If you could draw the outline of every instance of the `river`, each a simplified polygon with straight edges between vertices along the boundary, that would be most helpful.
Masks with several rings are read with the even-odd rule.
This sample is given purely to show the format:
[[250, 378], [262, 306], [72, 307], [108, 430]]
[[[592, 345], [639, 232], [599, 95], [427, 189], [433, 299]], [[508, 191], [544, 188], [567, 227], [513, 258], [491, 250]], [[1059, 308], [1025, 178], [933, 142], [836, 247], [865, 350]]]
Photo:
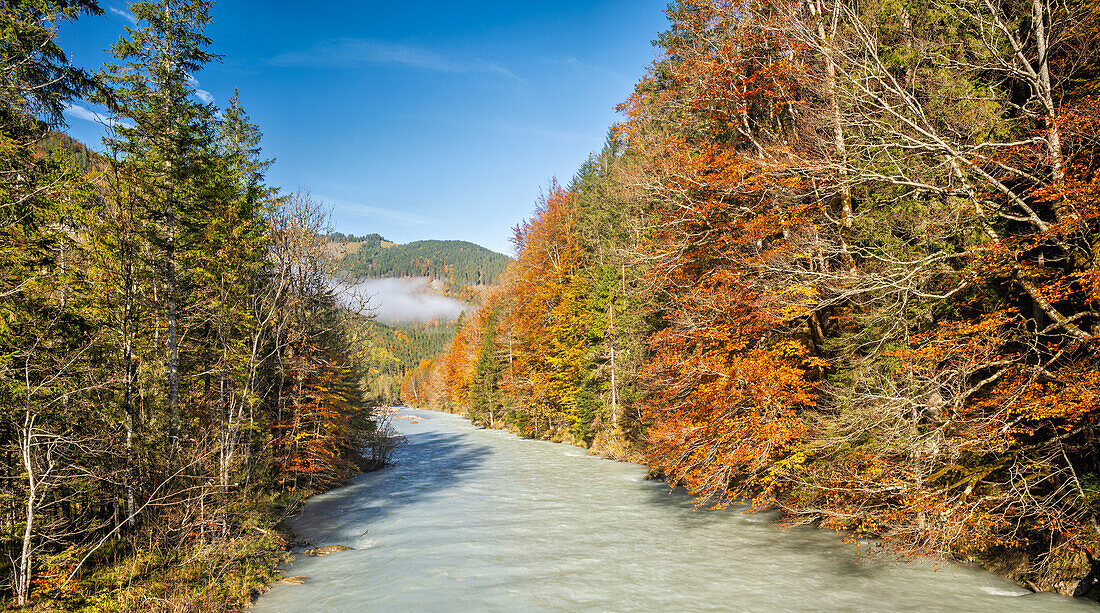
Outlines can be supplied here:
[[572, 446], [520, 439], [505, 432], [479, 429], [455, 415], [403, 409], [394, 424], [410, 443], [398, 451], [393, 467], [356, 477], [351, 484], [310, 499], [293, 525], [299, 536], [316, 545], [346, 545], [355, 549], [321, 557], [298, 556], [284, 575], [309, 576], [304, 585], [278, 584], [256, 602], [255, 613], [391, 611], [914, 611], [994, 611], [998, 612], [1097, 611], [1095, 605], [1051, 594], [1034, 594], [981, 569], [896, 561], [879, 555], [867, 556], [855, 545], [841, 543], [836, 533], [808, 528], [781, 530], [772, 525], [774, 516], [731, 508], [720, 511], [695, 510], [687, 495], [660, 482], [645, 481], [643, 466], [600, 459]]

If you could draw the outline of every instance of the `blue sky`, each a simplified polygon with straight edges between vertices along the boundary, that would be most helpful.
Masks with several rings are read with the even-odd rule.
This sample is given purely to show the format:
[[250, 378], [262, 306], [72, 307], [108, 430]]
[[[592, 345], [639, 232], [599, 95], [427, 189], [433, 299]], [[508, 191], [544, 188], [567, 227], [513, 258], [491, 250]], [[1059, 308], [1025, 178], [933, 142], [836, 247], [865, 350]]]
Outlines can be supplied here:
[[[537, 197], [555, 176], [564, 184], [591, 152], [601, 148], [607, 127], [619, 119], [612, 108], [625, 99], [656, 55], [651, 43], [665, 27], [664, 0], [403, 2], [364, 0], [307, 3], [278, 0], [221, 0], [213, 9], [212, 51], [225, 57], [196, 75], [201, 93], [223, 104], [237, 87], [246, 109], [264, 133], [264, 153], [276, 159], [267, 181], [288, 191], [305, 190], [331, 206], [334, 229], [357, 234], [376, 232], [398, 242], [435, 238], [469, 240], [508, 254], [511, 228], [530, 215]], [[97, 69], [108, 57], [105, 51], [129, 24], [125, 1], [100, 0], [106, 14], [64, 26], [59, 40], [75, 65]], [[101, 129], [84, 110], [67, 112], [71, 134], [93, 146], [99, 142]]]

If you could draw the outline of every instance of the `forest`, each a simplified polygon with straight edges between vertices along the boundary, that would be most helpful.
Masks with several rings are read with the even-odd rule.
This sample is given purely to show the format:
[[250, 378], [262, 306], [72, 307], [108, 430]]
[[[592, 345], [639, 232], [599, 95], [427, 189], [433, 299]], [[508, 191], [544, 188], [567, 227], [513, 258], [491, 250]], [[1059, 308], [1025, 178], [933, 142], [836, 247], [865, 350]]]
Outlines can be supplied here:
[[364, 393], [369, 402], [382, 406], [393, 406], [401, 403], [402, 382], [407, 374], [415, 369], [424, 361], [443, 352], [451, 343], [457, 326], [462, 321], [433, 321], [425, 323], [408, 323], [388, 324], [361, 316], [353, 318], [351, 338], [364, 381]]
[[[411, 291], [413, 296], [450, 296], [462, 301], [481, 301], [487, 286], [498, 279], [511, 259], [470, 242], [455, 240], [423, 240], [402, 244], [389, 241], [378, 234], [355, 236], [332, 231], [328, 235], [338, 277], [361, 282], [381, 278], [427, 278], [437, 282]], [[401, 386], [405, 376], [424, 361], [440, 353], [451, 343], [457, 324], [447, 316], [420, 322], [410, 315], [394, 321], [380, 321], [375, 311], [375, 318], [354, 317], [354, 330], [351, 337], [363, 373], [366, 398], [379, 405], [395, 405], [401, 403]], [[388, 299], [384, 293], [371, 298], [383, 305]]]
[[[982, 564], [1038, 591], [1097, 597], [1100, 549], [1100, 13], [1098, 0], [863, 0], [674, 0], [653, 61], [622, 105], [604, 143], [563, 186], [554, 182], [513, 236], [515, 259], [460, 241], [390, 242], [380, 236], [330, 233], [321, 203], [267, 184], [261, 134], [237, 96], [217, 104], [198, 97], [194, 75], [219, 58], [210, 51], [211, 0], [151, 0], [131, 5], [135, 24], [110, 48], [114, 60], [96, 71], [74, 67], [56, 40], [60, 26], [105, 11], [97, 0], [11, 0], [0, 12], [0, 598], [7, 606], [35, 610], [206, 611], [239, 610], [271, 580], [291, 536], [280, 520], [310, 496], [384, 464], [394, 444], [376, 404], [396, 402], [461, 413], [479, 425], [582, 446], [608, 457], [647, 463], [652, 477], [686, 488], [703, 509], [742, 504], [778, 512], [784, 525], [814, 525], [878, 543], [895, 555]], [[336, 278], [425, 275], [447, 282], [450, 293], [480, 304], [455, 322], [388, 327], [338, 297]], [[103, 147], [92, 149], [64, 135], [63, 109], [78, 99], [106, 108]]]
[[[240, 609], [276, 574], [289, 535], [278, 520], [305, 497], [384, 463], [390, 439], [360, 387], [366, 373], [355, 341], [356, 318], [334, 295], [325, 210], [305, 194], [283, 194], [263, 181], [269, 162], [260, 151], [260, 134], [236, 96], [218, 106], [196, 96], [194, 75], [215, 60], [206, 35], [212, 4], [209, 0], [154, 0], [132, 4], [134, 24], [111, 48], [114, 60], [95, 72], [73, 67], [56, 41], [59, 26], [104, 11], [96, 0], [13, 0], [0, 9], [0, 458], [0, 602], [18, 608], [111, 611], [219, 611]], [[107, 108], [107, 135], [99, 154], [61, 134], [65, 105], [80, 98]]]
[[340, 265], [352, 278], [399, 277], [426, 277], [447, 282], [448, 293], [459, 296], [466, 287], [487, 285], [496, 281], [510, 261], [508, 257], [467, 241], [451, 240], [424, 240], [401, 244], [388, 242], [378, 234], [362, 237], [348, 237], [347, 254], [340, 259]]
[[474, 422], [536, 438], [573, 442], [612, 457], [648, 462], [654, 475], [687, 488], [705, 508], [741, 502], [778, 511], [788, 525], [809, 524], [841, 531], [850, 539], [872, 538], [895, 553], [983, 564], [1035, 589], [1085, 596], [1093, 587], [1100, 555], [1100, 361], [1100, 5], [1094, 0], [1022, 1], [677, 0], [668, 7], [669, 28], [657, 39], [658, 57], [619, 108], [624, 118], [566, 186], [553, 185], [513, 238], [516, 256], [477, 312], [461, 321], [448, 351], [425, 361], [401, 384], [405, 402], [466, 414]]

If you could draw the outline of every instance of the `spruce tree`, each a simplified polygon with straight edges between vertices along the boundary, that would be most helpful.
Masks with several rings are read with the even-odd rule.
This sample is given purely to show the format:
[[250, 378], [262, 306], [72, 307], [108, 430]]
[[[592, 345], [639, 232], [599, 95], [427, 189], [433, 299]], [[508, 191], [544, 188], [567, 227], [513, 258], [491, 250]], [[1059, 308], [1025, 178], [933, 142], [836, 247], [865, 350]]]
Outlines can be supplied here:
[[139, 208], [148, 221], [147, 238], [159, 254], [157, 270], [161, 282], [155, 293], [163, 303], [166, 341], [164, 398], [167, 412], [166, 425], [171, 453], [177, 455], [180, 443], [180, 316], [179, 253], [181, 244], [188, 241], [195, 211], [203, 206], [199, 196], [214, 146], [213, 107], [196, 101], [194, 75], [217, 57], [206, 50], [211, 42], [203, 33], [210, 20], [210, 0], [162, 0], [134, 4], [131, 8], [141, 27], [131, 28], [110, 50], [121, 63], [108, 65], [106, 79], [114, 91], [104, 99], [114, 115], [113, 135], [107, 142], [140, 176]]

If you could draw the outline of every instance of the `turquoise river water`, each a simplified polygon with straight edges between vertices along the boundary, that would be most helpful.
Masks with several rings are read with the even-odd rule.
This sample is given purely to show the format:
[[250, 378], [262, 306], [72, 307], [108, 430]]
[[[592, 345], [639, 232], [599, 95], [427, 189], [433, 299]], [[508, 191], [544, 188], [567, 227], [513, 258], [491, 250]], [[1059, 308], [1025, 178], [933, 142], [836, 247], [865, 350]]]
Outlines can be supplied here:
[[645, 467], [596, 458], [573, 446], [520, 439], [505, 432], [480, 429], [452, 414], [402, 409], [394, 423], [409, 442], [398, 451], [393, 467], [356, 477], [349, 485], [310, 499], [293, 525], [299, 536], [315, 545], [346, 545], [355, 549], [321, 557], [298, 556], [284, 574], [310, 577], [304, 585], [278, 584], [255, 604], [255, 613], [390, 611], [667, 611], [1021, 612], [1098, 611], [1093, 604], [1050, 594], [1032, 594], [1006, 580], [976, 568], [900, 562], [845, 543], [833, 532], [804, 528], [781, 530], [772, 525], [774, 516], [732, 508], [720, 511], [695, 510], [688, 496], [660, 482], [644, 481]]

